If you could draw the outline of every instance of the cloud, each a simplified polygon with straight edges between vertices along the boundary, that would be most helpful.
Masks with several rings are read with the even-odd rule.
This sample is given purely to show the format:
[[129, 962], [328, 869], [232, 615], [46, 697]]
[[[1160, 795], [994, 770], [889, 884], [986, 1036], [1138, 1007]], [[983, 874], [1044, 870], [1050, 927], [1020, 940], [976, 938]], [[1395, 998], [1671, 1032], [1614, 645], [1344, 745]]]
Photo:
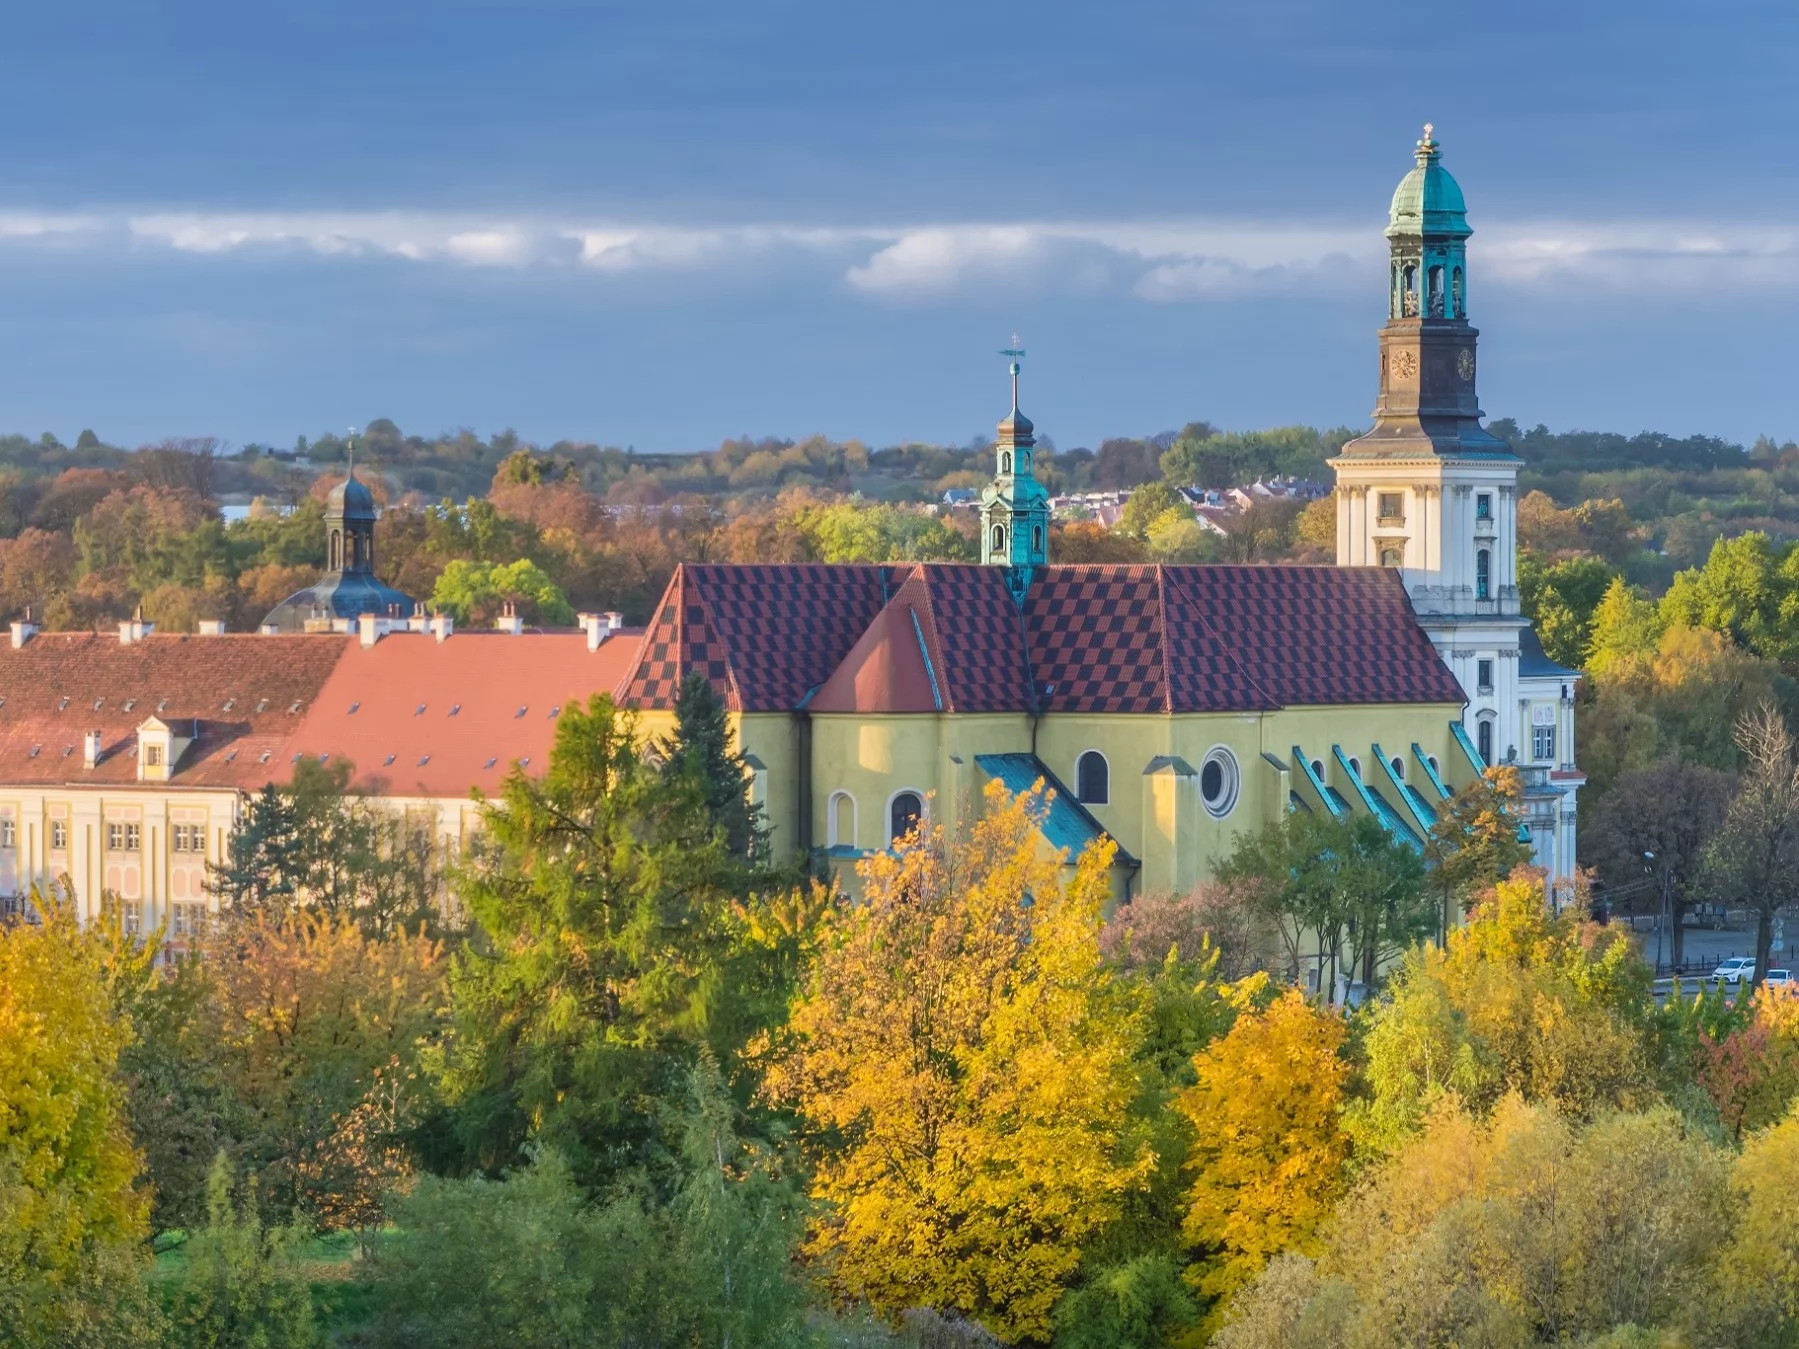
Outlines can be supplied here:
[[[797, 258], [871, 302], [933, 304], [1003, 288], [1115, 293], [1158, 304], [1221, 303], [1264, 294], [1365, 292], [1386, 251], [1378, 224], [1214, 219], [929, 222], [837, 227], [761, 223], [702, 226], [549, 216], [411, 212], [126, 212], [99, 210], [61, 214], [0, 213], [0, 248], [67, 247], [216, 256], [256, 251], [326, 258], [386, 257], [420, 265], [499, 269], [570, 268], [603, 276], [661, 272], [788, 280]], [[1483, 221], [1471, 250], [1476, 284], [1538, 293], [1577, 281], [1588, 292], [1799, 293], [1799, 228], [1740, 222]]]

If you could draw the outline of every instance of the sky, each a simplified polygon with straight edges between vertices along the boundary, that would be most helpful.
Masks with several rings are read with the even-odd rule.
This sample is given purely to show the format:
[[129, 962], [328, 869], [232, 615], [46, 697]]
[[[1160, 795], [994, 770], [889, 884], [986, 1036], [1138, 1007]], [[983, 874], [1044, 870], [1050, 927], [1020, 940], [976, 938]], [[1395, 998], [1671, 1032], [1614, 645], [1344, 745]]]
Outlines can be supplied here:
[[1482, 330], [1482, 402], [1489, 415], [1587, 429], [1798, 438], [1799, 8], [1788, 0], [1508, 0], [1508, 4], [1369, 0], [826, 3], [822, 0], [406, 0], [60, 1], [10, 12], [0, 119], [0, 429], [132, 445], [180, 435], [277, 444], [386, 417], [420, 434], [465, 427], [665, 451], [705, 449], [738, 434], [962, 442], [987, 432], [1009, 403], [1002, 349], [1016, 331], [1027, 351], [1022, 405], [1062, 449], [1204, 421], [1226, 427], [1364, 424], [1373, 401], [1387, 203], [1428, 120], [1470, 205], [1470, 316]]

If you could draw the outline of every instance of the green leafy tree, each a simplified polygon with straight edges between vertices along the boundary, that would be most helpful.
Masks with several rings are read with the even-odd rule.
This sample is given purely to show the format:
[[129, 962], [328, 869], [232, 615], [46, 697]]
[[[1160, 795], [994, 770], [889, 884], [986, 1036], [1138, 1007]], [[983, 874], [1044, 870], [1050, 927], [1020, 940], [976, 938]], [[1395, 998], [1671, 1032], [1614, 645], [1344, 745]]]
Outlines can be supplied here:
[[221, 1153], [208, 1178], [206, 1220], [181, 1246], [182, 1269], [165, 1294], [175, 1342], [198, 1349], [311, 1349], [324, 1343], [308, 1285], [297, 1256], [307, 1234], [302, 1227], [265, 1227], [253, 1198], [234, 1196], [232, 1170]]
[[575, 622], [574, 610], [551, 578], [534, 562], [524, 558], [506, 564], [457, 558], [449, 562], [438, 576], [430, 601], [433, 607], [452, 614], [459, 622], [489, 622], [500, 614], [504, 606], [511, 603], [522, 618], [555, 626], [568, 626]]
[[1279, 932], [1287, 955], [1289, 980], [1299, 982], [1307, 938], [1313, 940], [1322, 983], [1334, 988], [1341, 962], [1348, 977], [1371, 980], [1381, 961], [1432, 930], [1435, 916], [1426, 898], [1423, 867], [1417, 852], [1393, 839], [1378, 819], [1363, 813], [1338, 818], [1322, 813], [1296, 812], [1239, 838], [1235, 849], [1217, 868], [1220, 881], [1244, 885]]

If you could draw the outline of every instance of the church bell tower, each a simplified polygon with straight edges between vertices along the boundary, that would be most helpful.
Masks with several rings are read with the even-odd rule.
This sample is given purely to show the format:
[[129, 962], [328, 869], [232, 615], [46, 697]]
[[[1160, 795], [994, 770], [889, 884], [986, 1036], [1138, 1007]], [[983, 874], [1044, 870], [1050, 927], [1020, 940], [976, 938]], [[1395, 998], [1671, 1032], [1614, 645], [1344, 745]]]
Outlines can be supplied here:
[[1035, 447], [1033, 423], [1019, 410], [1020, 360], [1024, 354], [1015, 337], [1012, 347], [1001, 353], [1011, 358], [1012, 410], [997, 424], [996, 476], [981, 495], [982, 562], [1007, 568], [1007, 585], [1015, 600], [1022, 604], [1035, 570], [1046, 566], [1049, 523], [1048, 493], [1034, 475], [1033, 462]]
[[1488, 765], [1514, 761], [1525, 770], [1528, 813], [1539, 862], [1557, 876], [1570, 875], [1574, 857], [1573, 792], [1582, 779], [1573, 762], [1573, 685], [1579, 675], [1548, 660], [1518, 606], [1516, 529], [1519, 456], [1484, 428], [1476, 391], [1478, 331], [1470, 325], [1467, 241], [1471, 235], [1461, 188], [1441, 163], [1441, 148], [1427, 123], [1410, 169], [1393, 195], [1386, 234], [1389, 245], [1388, 316], [1379, 334], [1378, 390], [1372, 428], [1335, 457], [1338, 565], [1391, 567], [1400, 573], [1418, 620], [1468, 696], [1463, 719], [1471, 750]]

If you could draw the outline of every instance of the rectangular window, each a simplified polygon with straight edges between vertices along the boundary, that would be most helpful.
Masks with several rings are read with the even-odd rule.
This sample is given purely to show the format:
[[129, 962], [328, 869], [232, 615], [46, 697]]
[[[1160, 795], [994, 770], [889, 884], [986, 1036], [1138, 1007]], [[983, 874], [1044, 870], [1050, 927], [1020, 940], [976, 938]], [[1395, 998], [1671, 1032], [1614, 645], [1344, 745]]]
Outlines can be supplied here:
[[205, 901], [175, 901], [172, 907], [170, 926], [172, 936], [179, 939], [188, 939], [200, 936], [204, 929], [207, 911]]
[[155, 744], [147, 744], [144, 748], [144, 762], [147, 767], [157, 767], [162, 765], [162, 746]]
[[116, 916], [125, 934], [136, 935], [142, 931], [143, 907], [141, 901], [118, 899], [110, 896], [103, 901], [103, 914], [110, 917]]
[[1477, 661], [1477, 684], [1479, 692], [1491, 692], [1493, 688], [1493, 682], [1494, 662], [1490, 659], [1482, 659]]
[[11, 850], [16, 847], [16, 822], [10, 817], [0, 817], [0, 848]]
[[1378, 515], [1381, 523], [1403, 523], [1404, 516], [1403, 503], [1403, 493], [1382, 493], [1378, 494]]
[[171, 830], [171, 849], [175, 852], [199, 852], [203, 850], [203, 827], [198, 825], [175, 824]]
[[1553, 761], [1555, 754], [1555, 728], [1551, 726], [1534, 726], [1533, 731], [1533, 756], [1540, 761]]
[[1488, 493], [1481, 493], [1476, 495], [1476, 520], [1487, 521], [1492, 519], [1492, 496]]
[[66, 851], [68, 844], [68, 835], [67, 824], [62, 821], [51, 821], [49, 831], [49, 846], [51, 851], [56, 852]]
[[111, 852], [136, 852], [140, 850], [141, 832], [140, 826], [136, 823], [111, 822], [107, 823], [107, 850]]

